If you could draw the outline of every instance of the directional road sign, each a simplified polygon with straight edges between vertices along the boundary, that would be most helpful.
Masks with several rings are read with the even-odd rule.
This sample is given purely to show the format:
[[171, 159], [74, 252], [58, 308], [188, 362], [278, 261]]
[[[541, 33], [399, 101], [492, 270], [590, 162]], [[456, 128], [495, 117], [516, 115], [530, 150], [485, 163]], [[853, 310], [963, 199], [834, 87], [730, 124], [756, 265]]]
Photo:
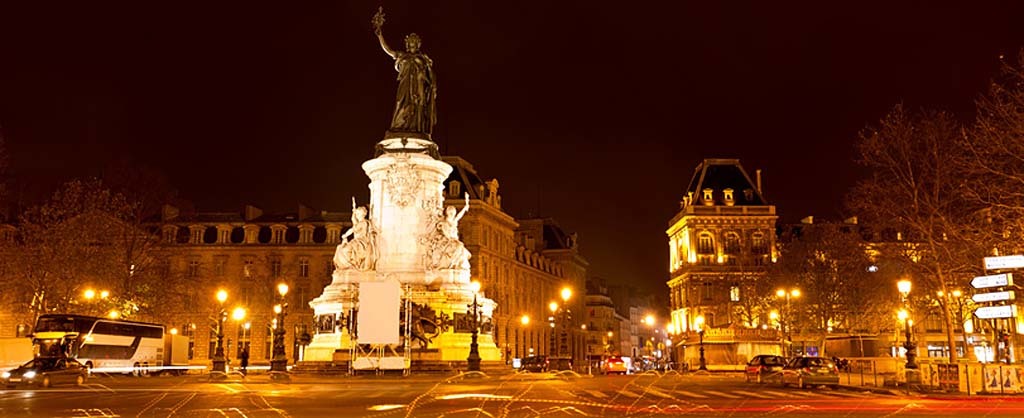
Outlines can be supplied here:
[[1024, 255], [1012, 255], [1010, 256], [984, 257], [985, 270], [1012, 269], [1024, 267]]
[[1015, 305], [1003, 305], [1001, 306], [987, 306], [976, 309], [975, 314], [978, 318], [984, 319], [1005, 318], [1014, 317]]
[[985, 288], [1009, 286], [1012, 286], [1012, 277], [1011, 273], [1000, 274], [974, 277], [971, 282], [971, 285], [975, 288]]
[[977, 303], [987, 302], [1006, 301], [1015, 299], [1015, 295], [1013, 291], [1005, 291], [1001, 292], [997, 292], [985, 293], [976, 294], [972, 296], [972, 300]]

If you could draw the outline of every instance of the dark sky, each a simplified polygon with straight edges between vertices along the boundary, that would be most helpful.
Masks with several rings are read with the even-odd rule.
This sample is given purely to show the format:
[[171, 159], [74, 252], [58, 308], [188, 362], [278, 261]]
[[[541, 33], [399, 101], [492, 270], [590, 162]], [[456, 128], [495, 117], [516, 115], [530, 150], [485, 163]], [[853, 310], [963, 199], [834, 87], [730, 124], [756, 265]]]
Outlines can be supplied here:
[[[483, 177], [499, 179], [506, 210], [515, 216], [554, 216], [568, 231], [577, 231], [594, 275], [662, 292], [667, 275], [667, 225], [698, 162], [704, 158], [740, 158], [749, 172], [763, 168], [766, 196], [786, 222], [807, 216], [840, 219], [844, 192], [860, 174], [852, 158], [856, 133], [900, 102], [908, 106], [947, 109], [969, 119], [973, 100], [997, 72], [999, 54], [1014, 55], [1024, 43], [1024, 2], [963, 2], [947, 6], [933, 1], [841, 2], [577, 2], [385, 1], [385, 34], [395, 48], [409, 31], [421, 34], [439, 80], [439, 122], [433, 135], [444, 151], [470, 160]], [[349, 4], [178, 2], [79, 2], [28, 9], [0, 6], [0, 119], [19, 181], [41, 183], [96, 173], [117, 156], [126, 155], [165, 172], [176, 187], [201, 210], [234, 210], [249, 202], [270, 210], [291, 210], [300, 202], [319, 208], [347, 211], [349, 197], [367, 200], [367, 179], [360, 168], [389, 124], [395, 89], [393, 63], [379, 48], [369, 25], [377, 3], [360, 1]]]

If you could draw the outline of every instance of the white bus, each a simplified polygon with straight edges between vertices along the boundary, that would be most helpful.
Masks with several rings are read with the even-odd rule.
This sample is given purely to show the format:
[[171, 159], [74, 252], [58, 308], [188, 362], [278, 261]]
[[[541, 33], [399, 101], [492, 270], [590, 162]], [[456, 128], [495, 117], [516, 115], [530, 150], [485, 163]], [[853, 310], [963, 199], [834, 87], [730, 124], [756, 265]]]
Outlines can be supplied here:
[[74, 358], [94, 372], [143, 374], [151, 367], [155, 370], [160, 370], [164, 364], [164, 325], [78, 315], [60, 314], [46, 314], [39, 317], [32, 336], [36, 357], [59, 357], [63, 355]]

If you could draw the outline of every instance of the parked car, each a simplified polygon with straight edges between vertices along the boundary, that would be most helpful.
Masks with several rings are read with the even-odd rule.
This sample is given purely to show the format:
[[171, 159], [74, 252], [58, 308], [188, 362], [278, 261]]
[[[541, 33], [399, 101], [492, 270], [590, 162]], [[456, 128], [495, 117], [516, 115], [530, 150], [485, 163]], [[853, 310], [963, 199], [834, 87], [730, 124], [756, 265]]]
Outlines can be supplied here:
[[623, 357], [617, 356], [611, 356], [604, 362], [603, 370], [605, 374], [627, 374], [629, 370], [629, 363]]
[[523, 359], [521, 365], [521, 370], [533, 372], [544, 372], [548, 371], [549, 367], [549, 362], [547, 356], [528, 356]]
[[786, 359], [778, 355], [757, 355], [748, 362], [745, 368], [745, 378], [747, 382], [751, 382], [762, 383], [769, 380], [777, 381], [778, 380], [783, 368], [786, 364]]
[[784, 386], [791, 384], [801, 388], [809, 386], [826, 385], [834, 388], [838, 386], [839, 382], [838, 370], [836, 364], [830, 359], [818, 357], [797, 357], [790, 360], [782, 370], [781, 383]]
[[88, 375], [88, 369], [74, 359], [50, 357], [39, 357], [28, 362], [15, 369], [2, 373], [2, 379], [7, 388], [13, 388], [19, 385], [35, 385], [41, 387], [49, 387], [56, 384], [65, 383], [80, 385], [84, 384]]

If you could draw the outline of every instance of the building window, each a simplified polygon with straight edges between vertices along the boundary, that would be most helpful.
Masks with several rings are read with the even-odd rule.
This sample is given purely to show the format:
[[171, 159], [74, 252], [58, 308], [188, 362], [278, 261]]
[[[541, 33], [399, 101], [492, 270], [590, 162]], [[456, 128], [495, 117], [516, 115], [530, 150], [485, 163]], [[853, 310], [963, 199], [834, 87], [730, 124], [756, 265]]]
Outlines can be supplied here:
[[243, 261], [243, 276], [247, 278], [253, 277], [254, 269], [254, 260], [248, 259]]
[[223, 277], [225, 273], [226, 259], [218, 257], [214, 261], [214, 275], [217, 277]]
[[714, 254], [714, 242], [713, 238], [710, 233], [701, 233], [698, 239], [698, 254]]
[[277, 278], [282, 275], [282, 263], [280, 259], [275, 258], [270, 261], [271, 273], [272, 277]]
[[183, 327], [182, 334], [188, 338], [188, 359], [190, 360], [194, 358], [195, 340], [195, 335], [196, 325], [193, 323], [188, 323]]
[[751, 250], [753, 254], [763, 255], [768, 253], [768, 245], [767, 240], [762, 233], [758, 232], [751, 236]]
[[243, 350], [250, 351], [251, 335], [251, 323], [245, 322], [238, 327], [238, 335], [236, 349], [236, 357], [240, 357]]
[[730, 287], [730, 301], [733, 302], [739, 302], [740, 300], [740, 287], [735, 285], [734, 285]]
[[215, 356], [216, 351], [217, 339], [217, 333], [216, 328], [218, 324], [214, 323], [212, 328], [209, 333], [209, 345], [208, 350], [207, 357], [211, 359]]
[[330, 278], [332, 278], [335, 267], [333, 263], [333, 260], [329, 259], [327, 259], [324, 264], [324, 267], [325, 277]]
[[740, 252], [740, 242], [739, 235], [735, 233], [728, 233], [725, 237], [725, 241], [724, 250], [725, 254], [732, 255], [738, 255]]
[[253, 306], [252, 300], [253, 294], [252, 283], [245, 283], [241, 285], [239, 299], [241, 305], [246, 307]]
[[449, 183], [449, 196], [455, 198], [459, 197], [461, 193], [461, 184], [458, 180], [454, 180]]
[[299, 277], [305, 278], [309, 277], [309, 263], [308, 259], [301, 259], [299, 262]]
[[702, 299], [709, 300], [713, 298], [713, 282], [702, 282]]
[[194, 278], [200, 276], [200, 262], [197, 260], [190, 260], [188, 266], [188, 276]]

